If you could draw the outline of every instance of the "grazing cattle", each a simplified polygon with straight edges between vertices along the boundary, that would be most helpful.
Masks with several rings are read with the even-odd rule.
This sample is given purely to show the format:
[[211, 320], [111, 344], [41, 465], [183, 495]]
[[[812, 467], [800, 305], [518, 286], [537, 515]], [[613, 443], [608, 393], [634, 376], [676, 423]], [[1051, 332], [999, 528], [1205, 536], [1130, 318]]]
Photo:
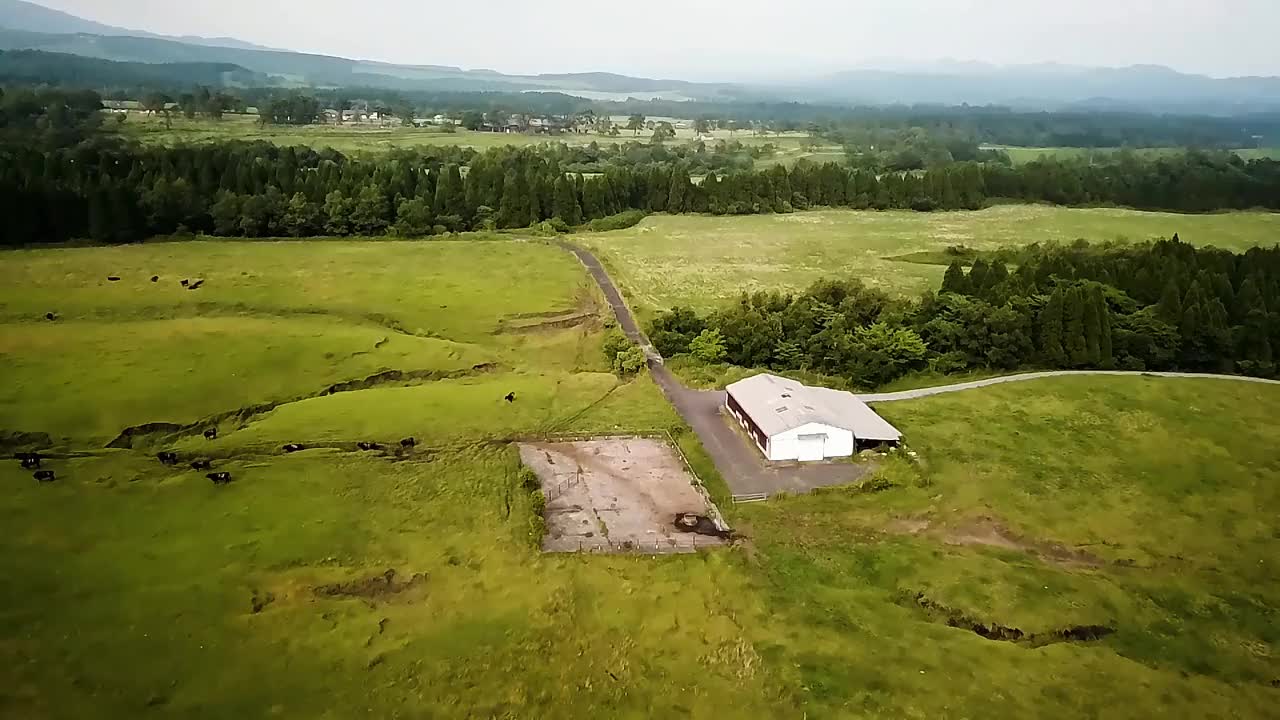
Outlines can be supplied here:
[[120, 280], [120, 277], [116, 276], [108, 276], [107, 279], [111, 282], [116, 282]]
[[178, 460], [177, 452], [161, 452], [157, 454], [157, 458], [162, 464], [170, 466], [177, 464]]
[[294, 443], [283, 445], [283, 450], [288, 453], [300, 451], [304, 449], [303, 445]]
[[55, 480], [55, 473], [51, 470], [38, 470], [33, 475], [34, 479], [40, 482], [50, 482]]
[[217, 472], [209, 473], [205, 476], [212, 481], [215, 485], [222, 484], [226, 484], [232, 482], [232, 476], [230, 472]]
[[205, 280], [198, 280], [187, 286], [187, 290], [195, 290], [200, 288], [203, 284]]
[[203, 436], [208, 440], [214, 440], [217, 436], [217, 427], [213, 428], [209, 428], [203, 432]]
[[47, 312], [45, 315], [46, 320], [53, 321], [57, 319], [56, 313], [51, 312]]
[[516, 397], [515, 392], [510, 392], [505, 396], [505, 400], [509, 403], [515, 402]]
[[189, 279], [184, 279], [180, 281], [181, 286], [186, 287], [187, 287], [189, 283]]
[[20, 461], [22, 468], [27, 469], [36, 469], [40, 468], [41, 457], [39, 453], [16, 453], [14, 457]]
[[383, 448], [380, 444], [373, 442], [358, 442], [357, 445], [358, 449], [364, 451], [380, 450]]
[[206, 459], [207, 460], [202, 460], [194, 461], [190, 464], [191, 468], [195, 470], [207, 470], [211, 469], [211, 461]]
[[159, 281], [159, 276], [155, 275], [153, 275], [150, 279], [151, 282], [155, 283]]
[[413, 447], [416, 445], [416, 441], [414, 437], [410, 437], [400, 440], [400, 446], [407, 448]]

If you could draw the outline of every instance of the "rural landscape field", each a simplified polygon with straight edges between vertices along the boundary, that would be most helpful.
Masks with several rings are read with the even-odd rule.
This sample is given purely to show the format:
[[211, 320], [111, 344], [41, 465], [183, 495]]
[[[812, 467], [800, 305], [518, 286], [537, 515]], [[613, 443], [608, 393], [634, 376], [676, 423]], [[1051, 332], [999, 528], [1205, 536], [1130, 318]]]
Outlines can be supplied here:
[[[710, 715], [727, 704], [751, 714], [965, 715], [989, 711], [994, 696], [1007, 716], [1259, 714], [1271, 703], [1275, 539], [1265, 519], [1280, 506], [1273, 484], [1279, 388], [1226, 381], [1054, 380], [886, 406], [885, 415], [910, 432], [924, 463], [886, 465], [884, 492], [838, 491], [725, 509], [749, 547], [689, 556], [547, 556], [531, 540], [532, 510], [509, 439], [556, 430], [617, 433], [682, 425], [645, 375], [622, 383], [603, 367], [599, 349], [606, 313], [573, 256], [549, 245], [512, 241], [449, 243], [181, 243], [109, 248], [10, 251], [5, 261], [4, 427], [47, 431], [60, 457], [55, 487], [26, 482], [16, 463], [5, 466], [6, 577], [5, 647], [3, 708], [13, 717], [130, 716], [156, 708], [191, 717], [270, 708], [289, 715], [377, 713], [591, 716]], [[1115, 630], [1097, 641], [1029, 647], [946, 626], [949, 613], [1042, 635], [1085, 624]], [[211, 487], [199, 472], [161, 466], [151, 455], [164, 448], [211, 460], [237, 477], [227, 489]], [[193, 428], [134, 437], [131, 448], [104, 448], [122, 429], [155, 421]], [[354, 450], [358, 439], [392, 444], [407, 435], [418, 445], [403, 457], [374, 457]], [[389, 369], [422, 374], [324, 395], [324, 387]], [[1103, 443], [1125, 447], [1123, 456], [1089, 452]], [[970, 427], [984, 427], [985, 443], [964, 440]], [[186, 277], [207, 279], [198, 292], [180, 288]], [[288, 456], [278, 448], [295, 441], [311, 448]], [[726, 491], [702, 464], [717, 498]]]
[[994, 0], [979, 13], [939, 0], [901, 4], [816, 3], [806, 11], [659, 0], [642, 8], [389, 3], [191, 1], [0, 0], [0, 720], [327, 718], [749, 719], [1269, 720], [1280, 716], [1280, 88], [1271, 6], [1183, 8], [1121, 0], [1059, 8]]
[[684, 217], [651, 217], [633, 228], [591, 236], [584, 242], [598, 250], [640, 309], [666, 309], [680, 304], [710, 309], [745, 292], [764, 290], [797, 291], [824, 277], [851, 276], [894, 294], [915, 294], [939, 286], [947, 265], [920, 261], [919, 254], [939, 254], [954, 246], [986, 251], [1037, 243], [1071, 244], [1076, 241], [1135, 243], [1179, 234], [1186, 243], [1238, 251], [1275, 242], [1280, 236], [1280, 215], [1269, 213], [1233, 213], [1202, 215], [1138, 212], [1122, 209], [1064, 209], [1047, 206], [1003, 205], [976, 212], [937, 213], [832, 211], [744, 218]]

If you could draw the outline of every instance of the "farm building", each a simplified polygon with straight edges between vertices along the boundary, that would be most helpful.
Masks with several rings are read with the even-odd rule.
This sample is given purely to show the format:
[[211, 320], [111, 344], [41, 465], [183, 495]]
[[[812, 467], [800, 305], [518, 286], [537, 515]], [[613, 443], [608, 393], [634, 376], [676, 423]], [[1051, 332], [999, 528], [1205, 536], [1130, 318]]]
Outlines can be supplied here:
[[880, 417], [854, 394], [825, 388], [806, 386], [797, 382], [769, 374], [759, 374], [727, 386], [727, 408], [770, 461], [811, 461], [850, 456], [860, 450], [883, 445], [898, 446], [902, 437], [900, 432]]

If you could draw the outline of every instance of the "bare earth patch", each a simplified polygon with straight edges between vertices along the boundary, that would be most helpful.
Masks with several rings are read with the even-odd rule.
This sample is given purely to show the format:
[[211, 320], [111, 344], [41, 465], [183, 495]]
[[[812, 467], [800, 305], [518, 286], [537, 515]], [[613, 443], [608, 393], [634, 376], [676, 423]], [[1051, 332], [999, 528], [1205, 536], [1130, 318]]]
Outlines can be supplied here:
[[898, 518], [887, 524], [884, 529], [896, 534], [923, 535], [936, 538], [949, 545], [984, 546], [1029, 553], [1045, 561], [1057, 564], [1098, 566], [1106, 564], [1105, 560], [1091, 553], [1054, 542], [1044, 541], [1019, 536], [997, 519], [989, 516], [979, 516], [954, 525], [932, 527], [930, 520], [923, 518]]
[[725, 529], [718, 511], [705, 496], [674, 450], [664, 441], [641, 438], [612, 438], [586, 441], [550, 443], [524, 443], [519, 446], [522, 462], [538, 474], [546, 500], [545, 517], [547, 530], [543, 542], [544, 552], [691, 552], [698, 548], [725, 545]]

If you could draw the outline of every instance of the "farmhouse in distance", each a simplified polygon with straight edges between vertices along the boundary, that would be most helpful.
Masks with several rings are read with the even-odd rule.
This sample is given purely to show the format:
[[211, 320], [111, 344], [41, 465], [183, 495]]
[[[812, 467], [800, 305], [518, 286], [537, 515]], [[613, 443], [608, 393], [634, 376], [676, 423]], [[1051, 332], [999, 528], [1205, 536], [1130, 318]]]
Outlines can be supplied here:
[[765, 373], [736, 382], [727, 386], [727, 407], [769, 461], [818, 461], [831, 458], [848, 457], [861, 450], [887, 445], [897, 447], [903, 435], [852, 393], [805, 385], [791, 380]]

